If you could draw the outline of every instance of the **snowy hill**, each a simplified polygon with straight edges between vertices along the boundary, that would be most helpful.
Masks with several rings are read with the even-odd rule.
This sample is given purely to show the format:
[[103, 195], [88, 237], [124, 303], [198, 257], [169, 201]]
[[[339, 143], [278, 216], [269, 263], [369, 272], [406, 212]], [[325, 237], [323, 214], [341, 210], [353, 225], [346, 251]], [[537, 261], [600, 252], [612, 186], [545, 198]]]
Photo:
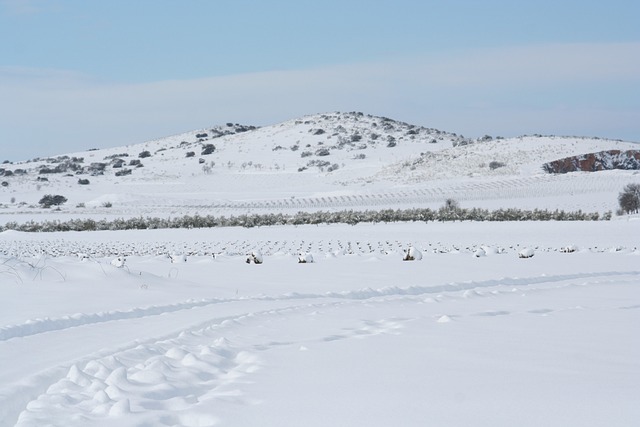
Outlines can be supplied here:
[[[594, 138], [530, 136], [506, 139], [489, 137], [473, 140], [451, 133], [360, 113], [333, 113], [313, 115], [262, 128], [229, 123], [124, 147], [98, 149], [1, 166], [0, 212], [7, 221], [21, 218], [23, 214], [53, 217], [171, 216], [200, 213], [223, 215], [254, 212], [289, 212], [340, 209], [373, 209], [385, 207], [439, 207], [446, 198], [455, 198], [464, 207], [500, 208], [507, 207], [600, 211], [616, 210], [616, 195], [626, 183], [640, 180], [637, 171], [604, 171], [596, 173], [571, 173], [560, 176], [546, 173], [542, 165], [559, 159], [609, 150], [636, 150], [638, 144]], [[42, 210], [37, 203], [46, 194], [61, 194], [69, 200], [58, 210]]]

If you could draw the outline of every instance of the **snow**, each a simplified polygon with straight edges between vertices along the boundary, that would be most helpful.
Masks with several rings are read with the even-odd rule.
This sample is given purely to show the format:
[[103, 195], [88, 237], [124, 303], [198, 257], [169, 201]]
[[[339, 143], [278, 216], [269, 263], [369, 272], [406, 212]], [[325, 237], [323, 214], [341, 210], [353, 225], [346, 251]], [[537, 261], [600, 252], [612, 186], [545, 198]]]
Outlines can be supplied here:
[[[378, 224], [37, 233], [0, 231], [0, 426], [352, 426], [631, 426], [640, 418], [640, 248], [638, 215], [588, 222], [417, 222]], [[212, 127], [131, 146], [69, 154], [88, 165], [118, 154], [128, 162], [149, 151], [131, 175], [116, 177], [110, 165], [103, 176], [79, 175], [92, 181], [80, 186], [74, 174], [47, 174], [48, 181], [37, 180], [39, 166], [59, 164], [46, 158], [2, 167], [28, 172], [3, 178], [9, 185], [0, 189], [0, 223], [54, 220], [220, 215], [328, 210], [439, 207], [450, 197], [465, 207], [615, 211], [620, 188], [640, 179], [636, 170], [548, 175], [541, 170], [542, 163], [573, 155], [612, 149], [635, 149], [638, 144], [590, 138], [538, 136], [471, 142], [457, 135], [357, 113], [333, 113], [309, 116], [256, 130], [238, 125]], [[57, 210], [36, 206], [44, 194], [62, 194], [70, 200]], [[309, 160], [326, 160], [338, 170], [309, 165]], [[202, 144], [214, 143], [216, 152], [201, 156]], [[330, 156], [300, 155], [329, 148]], [[408, 254], [420, 262], [403, 262]]]
[[[108, 163], [117, 155], [133, 173], [116, 178], [115, 173], [123, 169], [106, 165], [104, 175], [77, 174], [71, 169], [67, 173], [39, 174], [41, 167], [54, 168], [62, 162], [58, 159], [42, 159], [2, 166], [10, 171], [23, 170], [27, 173], [2, 178], [10, 185], [0, 188], [0, 221], [62, 220], [80, 217], [98, 220], [147, 216], [172, 217], [197, 214], [230, 215], [277, 212], [294, 213], [301, 211], [398, 208], [439, 208], [447, 198], [454, 198], [463, 207], [579, 210], [602, 213], [617, 210], [617, 193], [629, 182], [640, 182], [638, 171], [610, 170], [595, 174], [584, 172], [554, 175], [542, 171], [543, 163], [569, 156], [615, 149], [622, 150], [638, 149], [638, 144], [593, 138], [542, 136], [529, 136], [461, 144], [465, 139], [450, 133], [414, 126], [384, 118], [353, 113], [332, 113], [314, 115], [249, 131], [214, 137], [214, 132], [205, 129], [130, 146], [66, 154], [70, 158], [84, 159], [76, 166], [85, 168], [94, 163]], [[57, 209], [41, 209], [37, 202], [46, 194], [63, 194], [69, 201]], [[336, 170], [308, 165], [319, 160], [340, 166]], [[204, 144], [215, 144], [216, 150], [210, 155], [200, 155]], [[235, 132], [236, 127], [213, 127], [220, 132]], [[131, 160], [140, 160], [144, 167], [128, 167]], [[321, 157], [315, 154], [320, 149], [329, 149], [330, 155]], [[90, 185], [78, 185], [78, 178], [89, 179]], [[388, 147], [387, 138], [393, 138], [397, 146]], [[492, 162], [503, 163], [504, 167], [490, 168]], [[325, 134], [315, 135], [313, 130], [323, 128]], [[151, 157], [138, 158], [146, 150]], [[206, 132], [209, 139], [196, 138]]]
[[[640, 392], [640, 342], [634, 328], [640, 321], [639, 221], [560, 223], [472, 223], [304, 226], [245, 229], [177, 230], [32, 234], [11, 232], [0, 235], [0, 241], [27, 254], [34, 248], [58, 249], [60, 256], [2, 256], [0, 327], [0, 425], [123, 426], [158, 425], [204, 426], [385, 425], [632, 425], [640, 414], [636, 401]], [[78, 247], [99, 252], [132, 248], [122, 269], [110, 264], [114, 256], [71, 256]], [[186, 261], [173, 264], [169, 256], [153, 252], [168, 242], [184, 249]], [[422, 262], [402, 263], [403, 248], [414, 247], [423, 253]], [[263, 264], [257, 267], [246, 264], [246, 246], [262, 254]], [[224, 254], [197, 254], [214, 241], [224, 242]], [[302, 244], [315, 263], [298, 265], [297, 250]], [[536, 257], [523, 261], [517, 255], [523, 247], [536, 247]], [[499, 248], [480, 258], [473, 257], [481, 248]], [[581, 248], [573, 253], [562, 252], [569, 244]]]

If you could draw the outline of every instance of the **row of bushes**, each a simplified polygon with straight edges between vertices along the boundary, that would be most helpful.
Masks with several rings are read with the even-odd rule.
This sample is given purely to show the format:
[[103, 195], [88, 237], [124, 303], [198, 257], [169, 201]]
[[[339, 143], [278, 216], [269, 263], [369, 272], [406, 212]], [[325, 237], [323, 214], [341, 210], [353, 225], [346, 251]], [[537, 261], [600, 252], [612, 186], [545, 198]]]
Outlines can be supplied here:
[[443, 221], [586, 221], [609, 220], [612, 214], [586, 213], [579, 211], [574, 212], [539, 210], [501, 209], [493, 211], [482, 209], [452, 209], [444, 207], [437, 210], [427, 209], [386, 210], [374, 211], [359, 211], [347, 210], [335, 212], [299, 212], [292, 215], [279, 213], [271, 214], [256, 214], [233, 216], [202, 216], [198, 215], [173, 218], [142, 217], [110, 220], [74, 219], [66, 221], [57, 221], [29, 222], [21, 224], [11, 221], [0, 227], [0, 231], [13, 230], [30, 232], [117, 230], [148, 229], [236, 227], [252, 227], [282, 225], [304, 225], [340, 223], [354, 225], [359, 223], [404, 222], [422, 221], [426, 222]]

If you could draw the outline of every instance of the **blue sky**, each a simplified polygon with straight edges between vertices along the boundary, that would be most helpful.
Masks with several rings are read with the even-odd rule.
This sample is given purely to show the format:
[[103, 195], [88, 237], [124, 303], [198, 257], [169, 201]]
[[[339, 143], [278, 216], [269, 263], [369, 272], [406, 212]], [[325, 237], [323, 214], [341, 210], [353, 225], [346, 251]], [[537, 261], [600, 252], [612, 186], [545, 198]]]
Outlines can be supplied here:
[[93, 148], [124, 145], [227, 122], [266, 125], [309, 114], [331, 111], [361, 111], [474, 137], [485, 135], [514, 136], [531, 133], [598, 136], [640, 141], [640, 3], [634, 0], [588, 1], [541, 1], [533, 2], [488, 0], [410, 1], [350, 1], [140, 0], [0, 0], [0, 159], [20, 160]]

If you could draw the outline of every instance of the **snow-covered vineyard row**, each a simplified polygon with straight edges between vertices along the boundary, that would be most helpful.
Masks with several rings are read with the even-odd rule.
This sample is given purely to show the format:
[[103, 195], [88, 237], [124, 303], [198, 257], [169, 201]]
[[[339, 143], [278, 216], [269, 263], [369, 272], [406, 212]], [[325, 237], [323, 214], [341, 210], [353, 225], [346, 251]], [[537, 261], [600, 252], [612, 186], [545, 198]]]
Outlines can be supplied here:
[[[189, 242], [96, 242], [68, 241], [62, 240], [20, 241], [0, 241], [0, 254], [5, 257], [24, 258], [37, 258], [42, 256], [57, 257], [100, 258], [112, 256], [147, 256], [162, 257], [173, 263], [179, 258], [185, 262], [191, 257], [195, 258], [229, 256], [245, 256], [254, 251], [266, 256], [290, 255], [295, 256], [301, 253], [311, 253], [316, 255], [316, 259], [326, 257], [373, 254], [395, 256], [399, 258], [410, 248], [416, 248], [427, 254], [468, 254], [476, 256], [519, 253], [526, 248], [517, 244], [506, 246], [480, 243], [465, 245], [457, 245], [419, 240], [401, 241], [358, 241], [334, 239], [328, 240], [306, 240], [258, 241], [242, 240], [213, 242], [209, 241]], [[625, 245], [579, 247], [571, 243], [558, 246], [536, 246], [531, 249], [537, 252], [568, 253], [583, 251], [598, 253], [609, 252], [626, 254], [639, 251], [638, 247]]]

